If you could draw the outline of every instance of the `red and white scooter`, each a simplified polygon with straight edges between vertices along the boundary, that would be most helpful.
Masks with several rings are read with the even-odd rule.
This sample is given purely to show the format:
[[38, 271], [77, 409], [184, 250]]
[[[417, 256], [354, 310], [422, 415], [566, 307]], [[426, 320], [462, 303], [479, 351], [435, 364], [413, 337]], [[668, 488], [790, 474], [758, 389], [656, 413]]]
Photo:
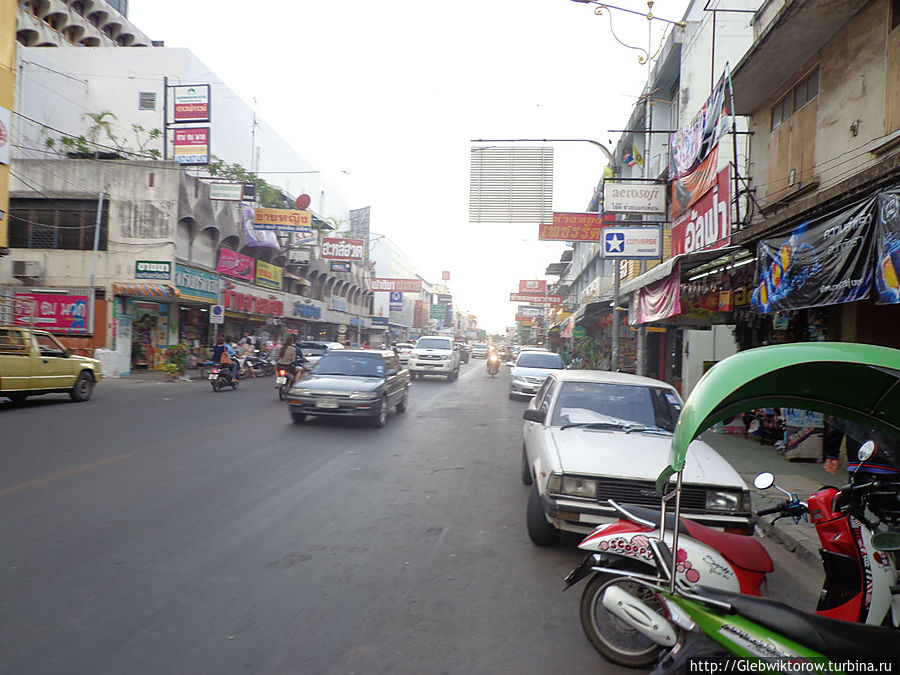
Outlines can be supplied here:
[[[891, 552], [900, 550], [900, 537], [893, 516], [900, 516], [900, 509], [889, 514], [880, 503], [900, 504], [900, 483], [864, 478], [839, 489], [826, 485], [805, 502], [779, 487], [789, 498], [772, 508], [757, 511], [758, 516], [778, 514], [778, 518], [792, 517], [797, 521], [807, 513], [820, 539], [825, 578], [816, 613], [827, 617], [866, 624], [900, 626], [900, 575]], [[604, 605], [604, 591], [615, 585], [643, 602], [642, 606], [657, 612], [656, 596], [645, 586], [622, 577], [618, 570], [653, 574], [654, 566], [649, 541], [662, 538], [672, 547], [673, 515], [662, 529], [658, 510], [610, 503], [620, 515], [620, 521], [599, 526], [578, 546], [591, 554], [566, 578], [567, 588], [594, 573], [581, 598], [581, 622], [587, 636], [596, 649], [613, 662], [630, 666], [646, 666], [654, 663], [666, 645], [665, 627], [660, 623], [660, 634], [649, 636], [635, 630], [615, 612], [628, 610]], [[676, 585], [688, 589], [697, 585], [734, 593], [762, 595], [766, 576], [774, 567], [764, 547], [752, 537], [725, 533], [682, 518], [676, 562]], [[753, 485], [760, 491], [774, 486], [774, 476], [768, 472], [758, 475]]]

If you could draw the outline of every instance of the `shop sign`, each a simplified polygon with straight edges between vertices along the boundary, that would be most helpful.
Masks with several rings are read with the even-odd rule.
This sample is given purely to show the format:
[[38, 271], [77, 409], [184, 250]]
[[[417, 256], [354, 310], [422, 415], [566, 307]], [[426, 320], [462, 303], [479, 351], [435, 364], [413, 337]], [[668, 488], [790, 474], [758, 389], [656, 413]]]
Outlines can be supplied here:
[[172, 263], [169, 261], [139, 261], [135, 261], [135, 279], [171, 280], [171, 271]]
[[283, 269], [279, 267], [258, 259], [256, 262], [256, 278], [255, 283], [260, 286], [279, 291], [282, 287], [282, 279]]
[[716, 183], [691, 207], [680, 215], [672, 224], [671, 245], [671, 255], [722, 248], [730, 243], [731, 224], [730, 217], [730, 165], [717, 174]]
[[344, 262], [332, 261], [330, 264], [330, 272], [339, 272], [348, 273], [352, 271], [352, 262]]
[[431, 305], [429, 309], [429, 318], [434, 319], [444, 319], [446, 316], [446, 305], [437, 304], [435, 305]]
[[347, 305], [345, 300], [336, 297], [333, 297], [329, 306], [329, 308], [333, 310], [347, 312]]
[[544, 308], [540, 307], [525, 305], [519, 305], [517, 309], [517, 316], [544, 318]]
[[175, 285], [180, 297], [189, 300], [196, 300], [205, 302], [216, 303], [219, 295], [220, 279], [218, 275], [210, 272], [189, 267], [176, 263], [174, 281]]
[[657, 214], [666, 214], [666, 192], [665, 185], [646, 181], [614, 181], [606, 180], [603, 187], [604, 199], [604, 212], [609, 213], [648, 215]]
[[255, 208], [253, 225], [256, 230], [269, 230], [281, 232], [296, 232], [304, 234], [311, 233], [311, 212], [289, 209]]
[[182, 85], [172, 87], [174, 96], [174, 122], [210, 122], [210, 85]]
[[552, 224], [539, 224], [538, 240], [563, 241], [600, 241], [602, 229], [615, 221], [615, 216], [611, 214], [601, 217], [596, 213], [582, 213], [554, 212]]
[[210, 127], [190, 127], [188, 128], [175, 128], [174, 133], [174, 160], [183, 165], [204, 165], [209, 164], [210, 144]]
[[240, 201], [243, 199], [243, 183], [216, 182], [211, 182], [209, 185], [209, 200]]
[[284, 314], [284, 304], [282, 300], [278, 299], [265, 298], [249, 294], [226, 289], [224, 292], [224, 305], [226, 309], [235, 312], [265, 316], [272, 316], [279, 317]]
[[510, 302], [531, 302], [552, 304], [562, 304], [562, 297], [559, 295], [549, 295], [526, 293], [510, 293]]
[[519, 280], [519, 293], [530, 293], [542, 295], [547, 295], [547, 284], [546, 280]]
[[836, 214], [803, 223], [788, 233], [759, 241], [757, 248], [756, 285], [752, 301], [752, 306], [763, 313], [823, 306], [855, 301], [868, 297], [873, 283], [874, 265], [872, 260], [874, 220], [878, 217], [878, 196], [873, 196]]
[[229, 249], [222, 248], [219, 252], [218, 262], [216, 268], [216, 272], [238, 278], [253, 281], [256, 260], [249, 256], [232, 251]]
[[676, 178], [670, 182], [670, 219], [674, 221], [679, 215], [703, 196], [716, 184], [716, 171], [718, 164], [718, 144], [695, 170], [680, 178]]
[[288, 260], [289, 264], [296, 265], [305, 266], [310, 264], [310, 251], [303, 249], [292, 249], [288, 251]]
[[403, 311], [403, 296], [402, 292], [395, 292], [390, 292], [389, 307], [389, 311]]
[[11, 125], [12, 111], [6, 107], [0, 106], [0, 164], [8, 165], [10, 161], [11, 133], [10, 135]]
[[89, 327], [91, 323], [88, 319], [88, 305], [89, 297], [86, 291], [80, 289], [76, 291], [34, 293], [16, 291], [14, 297], [13, 322], [17, 325], [29, 325], [33, 323], [34, 327], [56, 333], [73, 334], [91, 334]]
[[639, 226], [637, 227], [609, 227], [604, 230], [602, 245], [602, 256], [606, 258], [632, 259], [657, 259], [662, 257], [662, 231], [660, 226], [643, 227]]
[[394, 291], [418, 293], [422, 291], [422, 283], [421, 279], [416, 279], [372, 278], [370, 281], [370, 290], [388, 292]]
[[372, 316], [374, 317], [370, 317], [371, 325], [374, 326], [387, 327], [389, 324], [389, 319], [386, 317], [376, 317]]
[[308, 319], [322, 319], [322, 309], [320, 306], [313, 304], [311, 300], [305, 301], [296, 301], [294, 307], [294, 317]]
[[336, 259], [356, 261], [362, 261], [365, 257], [365, 241], [360, 239], [330, 238], [322, 238], [321, 257], [325, 259]]

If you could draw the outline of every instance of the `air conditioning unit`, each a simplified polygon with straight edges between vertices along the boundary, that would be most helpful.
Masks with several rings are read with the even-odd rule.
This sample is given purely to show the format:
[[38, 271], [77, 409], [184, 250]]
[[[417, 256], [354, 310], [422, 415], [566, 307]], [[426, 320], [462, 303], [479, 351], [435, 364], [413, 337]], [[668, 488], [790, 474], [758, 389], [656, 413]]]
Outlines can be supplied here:
[[38, 279], [41, 275], [41, 261], [21, 260], [12, 260], [13, 268], [13, 277], [20, 279], [26, 279], [31, 280]]

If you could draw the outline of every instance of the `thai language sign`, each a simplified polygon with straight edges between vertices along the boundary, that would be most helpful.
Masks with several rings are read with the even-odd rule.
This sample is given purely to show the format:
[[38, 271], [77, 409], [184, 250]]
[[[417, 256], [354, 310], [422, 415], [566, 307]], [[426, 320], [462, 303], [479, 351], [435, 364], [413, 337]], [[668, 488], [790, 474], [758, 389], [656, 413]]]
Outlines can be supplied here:
[[190, 300], [198, 300], [217, 304], [220, 285], [220, 279], [218, 275], [207, 271], [189, 267], [176, 263], [174, 282], [180, 297]]
[[91, 334], [88, 312], [88, 295], [85, 291], [57, 293], [37, 293], [16, 291], [13, 312], [15, 325], [27, 325], [33, 323], [35, 327], [52, 332], [70, 334]]
[[404, 279], [382, 278], [372, 278], [370, 281], [370, 290], [375, 291], [382, 291], [389, 292], [394, 291], [418, 293], [422, 291], [422, 283], [421, 279]]
[[173, 87], [174, 99], [174, 122], [210, 122], [210, 85], [186, 85]]
[[616, 181], [606, 180], [603, 187], [604, 199], [604, 212], [610, 213], [650, 215], [655, 214], [666, 214], [666, 190], [665, 185], [651, 182], [633, 181]]
[[730, 243], [731, 228], [730, 213], [730, 164], [719, 173], [715, 183], [704, 195], [674, 221], [671, 230], [671, 255], [675, 255], [725, 247]]
[[601, 220], [597, 213], [582, 213], [554, 212], [552, 224], [540, 224], [538, 236], [540, 240], [579, 241], [600, 241], [602, 228], [607, 224], [612, 221], [612, 217], [605, 217]]
[[172, 264], [170, 261], [144, 261], [140, 260], [135, 262], [135, 279], [171, 280]]
[[209, 163], [210, 131], [209, 127], [192, 127], [188, 128], [175, 128], [174, 133], [174, 159], [179, 163], [185, 165], [204, 165]]
[[547, 284], [546, 280], [519, 280], [519, 293], [534, 293], [542, 295], [546, 295], [547, 291]]
[[209, 185], [209, 198], [212, 200], [241, 201], [243, 197], [243, 192], [244, 184], [237, 182], [211, 182]]
[[258, 259], [256, 262], [256, 275], [255, 282], [257, 285], [279, 291], [282, 287], [282, 281], [283, 269], [279, 267]]
[[531, 302], [551, 304], [561, 304], [562, 300], [562, 296], [551, 294], [547, 295], [535, 293], [510, 293], [510, 302]]
[[310, 212], [298, 210], [286, 209], [256, 208], [254, 212], [254, 228], [258, 230], [268, 230], [284, 232], [295, 232], [307, 234], [311, 231], [312, 221]]
[[255, 268], [255, 259], [251, 257], [224, 248], [219, 251], [218, 262], [216, 268], [216, 272], [243, 279], [253, 281]]
[[533, 318], [543, 318], [545, 314], [545, 307], [526, 305], [519, 305], [517, 309], [517, 316]]
[[323, 238], [322, 242], [321, 257], [327, 259], [336, 259], [356, 261], [362, 261], [365, 257], [365, 241], [358, 239], [330, 238]]

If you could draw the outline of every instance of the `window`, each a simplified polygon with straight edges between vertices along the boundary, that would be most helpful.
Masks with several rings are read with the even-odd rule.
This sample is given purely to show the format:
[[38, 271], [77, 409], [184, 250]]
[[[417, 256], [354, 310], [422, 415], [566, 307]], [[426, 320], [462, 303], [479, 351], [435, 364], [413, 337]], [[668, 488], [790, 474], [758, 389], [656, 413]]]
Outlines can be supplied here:
[[156, 92], [139, 92], [139, 110], [156, 110]]
[[818, 92], [819, 71], [818, 68], [807, 77], [799, 83], [771, 108], [771, 125], [770, 130], [774, 130], [817, 96]]
[[[97, 200], [57, 199], [11, 199], [9, 214], [9, 247], [14, 248], [93, 250]], [[99, 250], [107, 250], [108, 222], [108, 202], [104, 202], [98, 245]]]

